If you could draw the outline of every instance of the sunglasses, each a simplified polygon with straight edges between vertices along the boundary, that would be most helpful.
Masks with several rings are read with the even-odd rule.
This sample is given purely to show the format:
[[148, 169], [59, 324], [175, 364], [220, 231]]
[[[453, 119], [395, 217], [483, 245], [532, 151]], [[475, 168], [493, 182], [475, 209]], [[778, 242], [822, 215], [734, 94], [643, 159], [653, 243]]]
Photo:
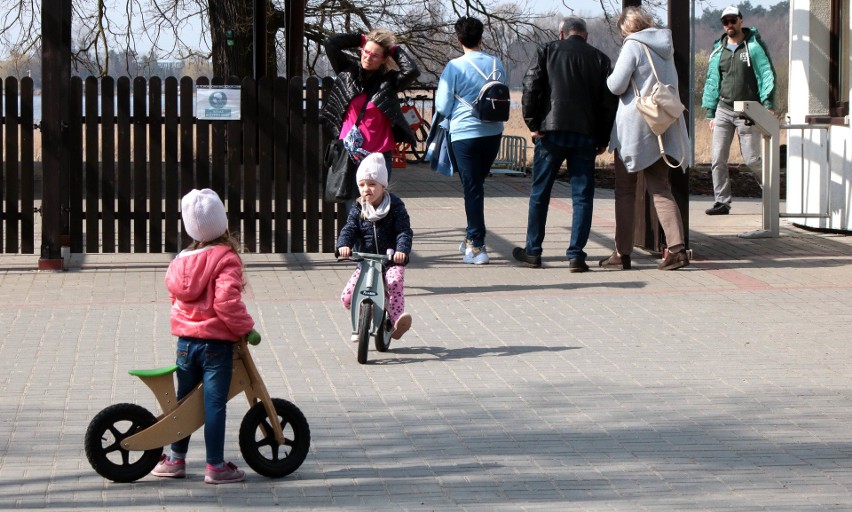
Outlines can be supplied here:
[[373, 60], [380, 60], [384, 58], [384, 55], [381, 55], [362, 48], [361, 51], [363, 55], [367, 56], [368, 59]]
[[723, 26], [734, 25], [738, 22], [738, 18], [734, 17], [736, 18], [726, 18], [722, 19], [722, 22]]

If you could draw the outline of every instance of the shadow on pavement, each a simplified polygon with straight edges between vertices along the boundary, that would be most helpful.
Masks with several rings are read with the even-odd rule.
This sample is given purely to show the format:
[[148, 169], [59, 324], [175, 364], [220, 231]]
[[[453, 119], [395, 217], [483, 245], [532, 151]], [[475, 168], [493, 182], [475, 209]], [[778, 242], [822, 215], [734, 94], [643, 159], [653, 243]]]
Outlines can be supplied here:
[[[369, 361], [370, 364], [383, 365], [456, 360], [486, 357], [497, 357], [516, 356], [530, 353], [547, 352], [559, 352], [569, 350], [578, 350], [583, 347], [519, 346], [483, 347], [468, 347], [457, 349], [449, 349], [445, 347], [430, 346], [393, 348], [393, 344], [389, 352], [395, 355], [405, 355], [410, 357], [399, 357], [392, 359], [377, 359]], [[432, 356], [430, 358], [414, 356]]]

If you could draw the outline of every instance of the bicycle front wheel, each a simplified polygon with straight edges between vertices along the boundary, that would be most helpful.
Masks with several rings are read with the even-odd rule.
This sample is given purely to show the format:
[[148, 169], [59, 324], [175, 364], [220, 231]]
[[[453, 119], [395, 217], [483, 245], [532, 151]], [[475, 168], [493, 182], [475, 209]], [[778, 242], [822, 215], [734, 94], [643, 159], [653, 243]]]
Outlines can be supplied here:
[[427, 150], [426, 142], [431, 126], [425, 119], [414, 132], [415, 134], [415, 144], [411, 146], [406, 154], [406, 161], [409, 163], [417, 163], [422, 162]]
[[239, 430], [239, 446], [245, 460], [249, 466], [259, 474], [272, 478], [279, 478], [290, 474], [300, 466], [308, 455], [310, 443], [310, 430], [307, 420], [297, 406], [286, 400], [278, 398], [271, 398], [280, 426], [284, 434], [284, 445], [279, 444], [275, 438], [273, 429], [263, 403], [259, 402], [252, 406], [244, 417]]
[[358, 331], [358, 337], [359, 341], [358, 345], [357, 360], [359, 364], [366, 364], [367, 360], [367, 356], [371, 326], [373, 315], [373, 309], [374, 305], [369, 301], [365, 301], [361, 303]]

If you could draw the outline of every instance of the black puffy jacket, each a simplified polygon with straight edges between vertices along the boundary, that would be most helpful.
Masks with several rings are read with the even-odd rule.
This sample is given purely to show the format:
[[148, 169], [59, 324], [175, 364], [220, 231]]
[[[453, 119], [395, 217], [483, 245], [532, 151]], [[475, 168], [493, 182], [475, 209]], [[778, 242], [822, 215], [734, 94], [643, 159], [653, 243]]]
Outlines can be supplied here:
[[579, 36], [572, 35], [564, 39], [540, 45], [523, 80], [522, 111], [526, 125], [532, 131], [570, 131], [586, 135], [595, 139], [597, 147], [605, 147], [608, 143], [617, 108], [617, 97], [609, 91], [606, 81], [612, 69], [610, 59]]
[[[363, 70], [359, 60], [351, 58], [343, 50], [349, 48], [359, 48], [363, 43], [363, 36], [359, 33], [333, 35], [325, 39], [324, 44], [327, 57], [337, 76], [335, 82], [323, 107], [320, 116], [331, 137], [339, 138], [344, 115], [352, 99], [365, 90]], [[391, 123], [394, 141], [415, 144], [415, 136], [403, 115], [398, 97], [398, 92], [408, 88], [420, 74], [418, 67], [406, 52], [397, 46], [392, 56], [400, 70], [392, 70], [382, 75], [378, 87], [369, 99], [387, 116]]]
[[399, 252], [410, 254], [413, 240], [413, 232], [410, 226], [410, 218], [403, 201], [397, 196], [389, 192], [391, 200], [390, 209], [387, 215], [380, 220], [374, 222], [361, 218], [362, 206], [357, 200], [348, 214], [347, 221], [338, 236], [336, 247], [354, 247], [356, 242], [360, 242], [360, 251], [367, 253], [385, 254], [389, 248]]

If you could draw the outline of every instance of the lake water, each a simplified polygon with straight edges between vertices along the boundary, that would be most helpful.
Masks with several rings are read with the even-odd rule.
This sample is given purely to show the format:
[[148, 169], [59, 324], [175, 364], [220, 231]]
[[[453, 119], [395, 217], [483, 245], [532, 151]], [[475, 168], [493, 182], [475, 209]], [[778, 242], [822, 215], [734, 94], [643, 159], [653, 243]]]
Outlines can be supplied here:
[[[40, 122], [42, 115], [42, 96], [38, 95], [33, 96], [33, 114], [34, 122]], [[0, 113], [5, 116], [5, 99], [4, 97], [0, 105]], [[165, 99], [163, 96], [162, 103], [163, 109], [165, 106]], [[85, 113], [85, 98], [83, 104], [83, 108]], [[131, 99], [131, 110], [132, 108], [132, 96]], [[19, 114], [20, 112], [20, 102], [19, 104]], [[100, 105], [100, 100], [98, 101], [99, 105]], [[100, 112], [100, 106], [99, 108], [99, 114]], [[147, 109], [147, 103], [146, 106]]]

